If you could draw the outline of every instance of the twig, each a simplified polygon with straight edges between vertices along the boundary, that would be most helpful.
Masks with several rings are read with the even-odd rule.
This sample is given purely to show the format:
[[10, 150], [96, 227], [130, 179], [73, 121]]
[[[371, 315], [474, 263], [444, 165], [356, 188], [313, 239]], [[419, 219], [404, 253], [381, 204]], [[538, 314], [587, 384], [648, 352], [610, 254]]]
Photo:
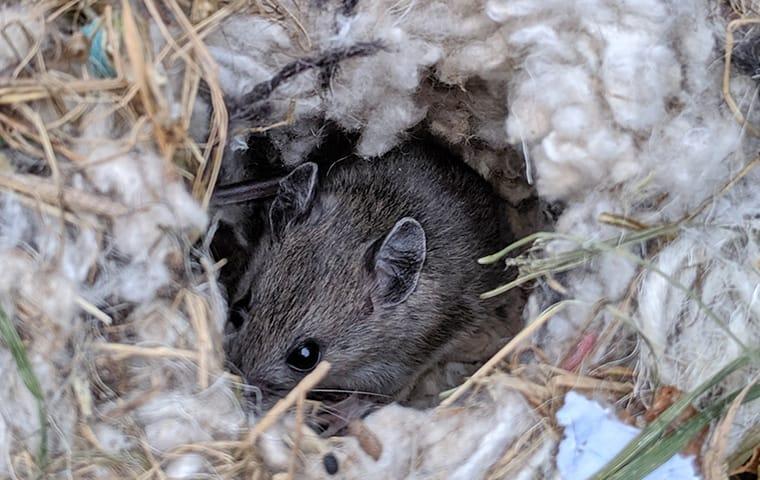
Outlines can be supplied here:
[[0, 174], [0, 187], [9, 190], [34, 198], [38, 198], [51, 205], [59, 204], [59, 198], [74, 211], [92, 213], [112, 217], [119, 217], [129, 213], [128, 207], [102, 196], [69, 187], [60, 188], [51, 182], [37, 176], [17, 174]]
[[200, 62], [201, 69], [205, 74], [205, 80], [210, 89], [213, 112], [213, 123], [204, 154], [204, 158], [211, 158], [211, 171], [206, 173], [208, 162], [202, 164], [197, 175], [193, 190], [196, 198], [200, 198], [203, 207], [207, 208], [210, 202], [211, 196], [219, 174], [227, 136], [228, 116], [223, 94], [217, 76], [218, 67], [182, 9], [175, 0], [166, 0], [169, 6], [178, 22], [187, 34], [194, 51]]
[[304, 413], [305, 396], [306, 392], [303, 391], [298, 394], [296, 402], [296, 411], [295, 436], [293, 445], [287, 475], [288, 480], [292, 480], [294, 479], [297, 462], [297, 458], [300, 450], [300, 446], [303, 435]]
[[88, 313], [102, 322], [106, 325], [112, 325], [112, 318], [104, 312], [88, 301], [81, 296], [77, 296], [76, 302], [84, 311]]

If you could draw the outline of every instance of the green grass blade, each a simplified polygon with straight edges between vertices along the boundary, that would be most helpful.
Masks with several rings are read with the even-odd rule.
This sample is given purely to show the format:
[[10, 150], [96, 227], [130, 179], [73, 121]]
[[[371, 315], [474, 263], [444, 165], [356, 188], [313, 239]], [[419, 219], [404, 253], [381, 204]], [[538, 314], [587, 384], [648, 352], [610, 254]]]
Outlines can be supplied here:
[[672, 422], [678, 418], [685, 409], [695, 401], [698, 397], [717, 384], [730, 374], [746, 365], [760, 350], [756, 350], [753, 354], [743, 355], [730, 363], [693, 391], [676, 401], [655, 420], [651, 423], [599, 472], [591, 479], [596, 480], [606, 480], [640, 456], [656, 442], [665, 436], [666, 431]]
[[[675, 232], [679, 229], [677, 225], [667, 225], [665, 226], [659, 226], [632, 233], [626, 233], [619, 236], [609, 238], [600, 242], [613, 247], [642, 242], [661, 236]], [[501, 259], [510, 253], [525, 245], [531, 244], [537, 240], [569, 239], [568, 235], [552, 232], [538, 232], [522, 238], [510, 244], [503, 249], [493, 254], [479, 259], [477, 263], [484, 264], [488, 264], [493, 263]]]
[[501, 259], [511, 252], [525, 245], [530, 244], [544, 236], [547, 232], [537, 232], [512, 243], [500, 251], [477, 260], [479, 264], [491, 264]]
[[561, 253], [549, 258], [531, 261], [538, 267], [537, 271], [525, 272], [512, 282], [482, 294], [480, 298], [489, 298], [503, 293], [516, 286], [547, 274], [570, 270], [603, 253], [616, 254], [662, 277], [672, 286], [683, 292], [687, 297], [695, 302], [700, 309], [714, 322], [746, 353], [750, 350], [744, 344], [699, 297], [696, 293], [655, 266], [653, 262], [641, 258], [622, 248], [632, 244], [643, 242], [660, 236], [677, 232], [678, 226], [663, 226], [623, 235], [598, 242], [589, 242], [571, 235], [549, 232], [539, 232], [512, 244], [505, 249], [490, 256], [479, 260], [480, 263], [490, 263], [497, 260], [522, 245], [537, 240], [564, 240], [578, 244], [580, 249]]
[[521, 276], [513, 281], [489, 291], [485, 292], [480, 295], [480, 299], [488, 299], [502, 294], [518, 286], [550, 273], [557, 273], [573, 269], [584, 264], [586, 260], [568, 264], [564, 266], [555, 268], [550, 270], [545, 270], [536, 272]]
[[1, 307], [0, 310], [0, 337], [8, 347], [15, 362], [20, 376], [26, 387], [35, 398], [37, 402], [37, 406], [40, 425], [40, 446], [38, 454], [38, 466], [43, 469], [47, 460], [47, 433], [48, 425], [46, 408], [44, 402], [44, 398], [41, 386], [32, 368], [23, 343], [14, 326]]
[[[605, 478], [605, 480], [637, 480], [645, 477], [679, 452], [683, 450], [694, 437], [713, 420], [720, 417], [725, 410], [741, 391], [736, 391], [713, 404], [678, 427], [678, 429], [652, 446], [645, 452], [638, 456], [622, 468], [613, 474]], [[747, 403], [760, 397], [760, 386], [754, 385], [748, 392], [742, 403]]]

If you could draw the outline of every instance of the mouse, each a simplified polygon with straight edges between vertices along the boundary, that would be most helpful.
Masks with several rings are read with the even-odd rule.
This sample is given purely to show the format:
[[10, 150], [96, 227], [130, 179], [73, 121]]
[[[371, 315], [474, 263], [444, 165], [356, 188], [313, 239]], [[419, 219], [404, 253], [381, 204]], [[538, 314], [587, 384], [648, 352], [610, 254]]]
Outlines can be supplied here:
[[227, 360], [246, 383], [258, 390], [265, 405], [285, 395], [324, 360], [332, 366], [314, 391], [360, 393], [389, 401], [402, 401], [411, 393], [421, 374], [441, 361], [468, 361], [494, 352], [478, 351], [484, 332], [505, 341], [519, 329], [509, 311], [519, 308], [501, 297], [481, 299], [479, 295], [510, 280], [513, 274], [502, 267], [478, 264], [477, 259], [502, 249], [513, 238], [501, 208], [502, 201], [484, 180], [447, 149], [429, 141], [409, 140], [375, 160], [353, 157], [303, 163], [279, 179], [277, 189], [266, 210], [265, 230], [256, 244], [240, 281], [247, 293], [241, 321], [225, 338]]

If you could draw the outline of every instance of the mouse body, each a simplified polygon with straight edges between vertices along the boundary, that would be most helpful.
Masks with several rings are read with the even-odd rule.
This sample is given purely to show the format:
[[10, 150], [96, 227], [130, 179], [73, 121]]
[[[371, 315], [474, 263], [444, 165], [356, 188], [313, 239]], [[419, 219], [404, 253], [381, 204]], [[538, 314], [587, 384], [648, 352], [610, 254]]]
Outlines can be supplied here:
[[495, 252], [511, 240], [499, 207], [500, 201], [485, 181], [445, 149], [422, 142], [406, 142], [380, 159], [345, 159], [338, 162], [304, 163], [283, 178], [268, 210], [268, 229], [258, 241], [242, 281], [251, 290], [242, 325], [228, 336], [226, 347], [228, 359], [249, 385], [259, 388], [266, 399], [283, 396], [322, 360], [330, 361], [331, 369], [319, 386], [321, 390], [372, 394], [384, 399], [403, 400], [422, 372], [441, 360], [468, 358], [467, 343], [485, 331], [505, 335], [515, 330], [504, 310], [510, 308], [502, 298], [483, 300], [478, 295], [511, 279], [502, 268], [477, 264], [477, 258]]

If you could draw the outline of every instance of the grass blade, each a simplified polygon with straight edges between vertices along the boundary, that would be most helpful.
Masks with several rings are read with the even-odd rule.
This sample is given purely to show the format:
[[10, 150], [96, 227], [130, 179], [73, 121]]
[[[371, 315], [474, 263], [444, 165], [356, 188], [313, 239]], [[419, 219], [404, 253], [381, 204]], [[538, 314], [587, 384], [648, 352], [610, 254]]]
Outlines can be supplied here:
[[489, 264], [494, 263], [501, 259], [511, 252], [525, 245], [531, 244], [536, 240], [540, 239], [544, 236], [546, 232], [538, 232], [527, 236], [510, 244], [500, 251], [477, 260], [479, 264]]
[[596, 480], [607, 480], [611, 478], [618, 478], [611, 476], [635, 461], [658, 441], [664, 437], [667, 429], [681, 414], [691, 404], [700, 396], [730, 374], [746, 365], [750, 359], [755, 357], [760, 350], [757, 350], [746, 355], [741, 356], [730, 363], [693, 391], [677, 400], [654, 421], [650, 424], [635, 438], [614, 458], [600, 471], [591, 479]]
[[[560, 253], [547, 258], [525, 260], [527, 264], [519, 268], [521, 273], [514, 281], [482, 294], [480, 298], [489, 298], [503, 293], [521, 284], [535, 279], [549, 273], [557, 273], [570, 270], [585, 263], [591, 259], [605, 253], [614, 254], [626, 259], [661, 277], [696, 303], [698, 307], [746, 353], [749, 349], [720, 319], [702, 300], [697, 294], [654, 265], [651, 261], [645, 260], [623, 248], [661, 236], [676, 233], [678, 226], [673, 225], [653, 228], [597, 242], [590, 242], [571, 235], [549, 232], [539, 232], [512, 244], [503, 250], [487, 257], [480, 259], [478, 263], [490, 263], [496, 261], [522, 245], [536, 241], [565, 240], [579, 245], [579, 249]], [[530, 264], [540, 268], [524, 268]]]
[[502, 294], [516, 287], [535, 279], [551, 273], [557, 273], [567, 271], [583, 265], [587, 261], [583, 260], [552, 269], [543, 270], [525, 275], [519, 277], [513, 281], [489, 291], [485, 292], [480, 295], [480, 299], [488, 299]]
[[[685, 448], [692, 439], [705, 427], [712, 421], [720, 417], [728, 406], [736, 397], [740, 391], [736, 391], [713, 404], [681, 425], [678, 429], [651, 447], [615, 473], [605, 478], [605, 480], [636, 480], [641, 479], [655, 470], [673, 456]], [[754, 385], [748, 392], [742, 403], [747, 403], [760, 397], [760, 386]]]
[[40, 425], [40, 447], [38, 453], [38, 466], [43, 469], [47, 460], [47, 431], [48, 427], [47, 414], [42, 391], [40, 384], [32, 368], [23, 343], [14, 326], [2, 308], [0, 308], [0, 337], [8, 347], [15, 362], [20, 376], [26, 387], [35, 398], [37, 402], [37, 406]]

